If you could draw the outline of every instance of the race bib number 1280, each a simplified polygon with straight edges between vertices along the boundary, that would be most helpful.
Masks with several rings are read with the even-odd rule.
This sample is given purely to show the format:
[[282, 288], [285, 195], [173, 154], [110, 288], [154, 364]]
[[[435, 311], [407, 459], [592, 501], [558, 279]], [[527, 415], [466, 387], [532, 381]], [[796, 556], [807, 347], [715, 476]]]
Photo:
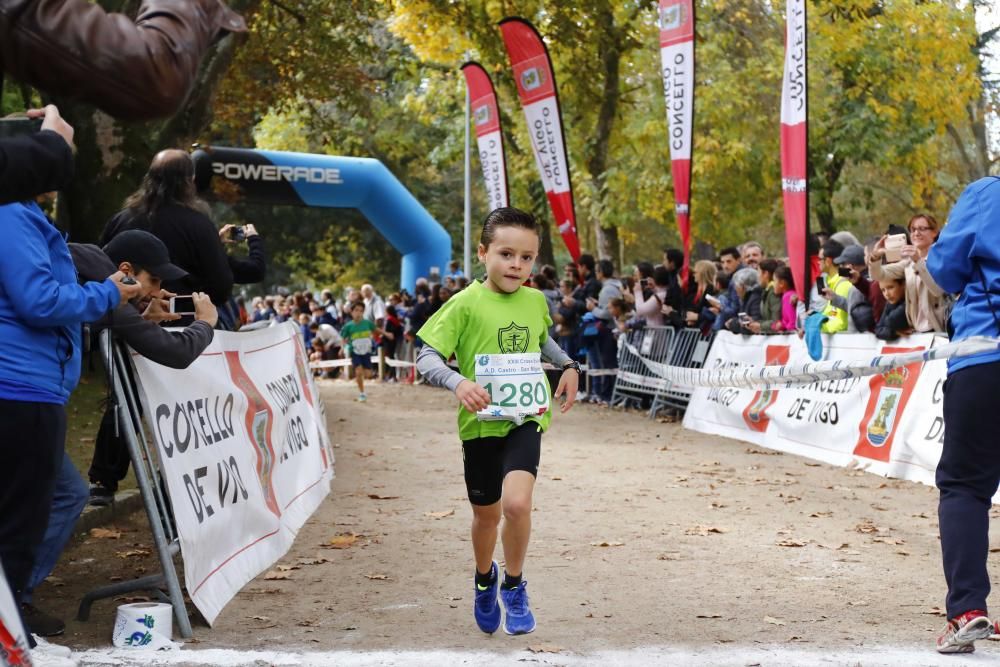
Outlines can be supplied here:
[[527, 417], [542, 415], [549, 409], [549, 392], [539, 353], [528, 353], [524, 354], [484, 354], [476, 355], [476, 382], [490, 393], [490, 406], [476, 414], [479, 421], [502, 420], [509, 420], [521, 425]]

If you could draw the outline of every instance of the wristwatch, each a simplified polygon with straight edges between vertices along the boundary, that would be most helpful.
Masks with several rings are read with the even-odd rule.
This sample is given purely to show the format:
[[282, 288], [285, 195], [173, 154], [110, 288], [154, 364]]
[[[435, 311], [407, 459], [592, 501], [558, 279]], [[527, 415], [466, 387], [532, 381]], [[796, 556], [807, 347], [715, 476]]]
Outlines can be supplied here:
[[578, 374], [582, 373], [580, 363], [576, 361], [570, 361], [562, 366], [563, 371], [571, 369], [576, 371]]

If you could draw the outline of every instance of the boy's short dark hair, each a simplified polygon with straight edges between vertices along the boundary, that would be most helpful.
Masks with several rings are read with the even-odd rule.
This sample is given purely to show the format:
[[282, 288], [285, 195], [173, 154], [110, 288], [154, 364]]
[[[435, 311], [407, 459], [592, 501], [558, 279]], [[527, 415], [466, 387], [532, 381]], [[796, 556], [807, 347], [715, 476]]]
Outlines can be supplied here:
[[480, 240], [480, 244], [487, 248], [494, 239], [497, 228], [511, 226], [519, 227], [533, 232], [538, 236], [539, 228], [537, 221], [533, 215], [523, 210], [512, 207], [502, 207], [493, 210], [487, 216], [484, 222]]
[[682, 250], [675, 248], [665, 248], [663, 253], [667, 260], [679, 268], [683, 265], [684, 258], [684, 254]]
[[722, 256], [729, 255], [733, 257], [738, 260], [742, 259], [739, 250], [735, 247], [726, 247], [719, 252], [719, 257], [721, 261]]
[[352, 311], [360, 307], [360, 308], [364, 309], [365, 305], [362, 301], [356, 301], [351, 304], [350, 309]]
[[778, 259], [770, 258], [766, 258], [759, 261], [759, 270], [769, 273], [774, 276], [776, 270], [781, 264]]
[[587, 254], [582, 254], [577, 261], [577, 265], [582, 267], [586, 267], [589, 272], [593, 273], [595, 270], [596, 261], [593, 255]]
[[599, 273], [608, 278], [612, 277], [614, 274], [614, 267], [613, 262], [609, 259], [602, 259], [598, 261], [597, 265]]
[[833, 260], [839, 257], [844, 250], [844, 246], [840, 243], [831, 239], [822, 244], [822, 250], [824, 259], [829, 259]]

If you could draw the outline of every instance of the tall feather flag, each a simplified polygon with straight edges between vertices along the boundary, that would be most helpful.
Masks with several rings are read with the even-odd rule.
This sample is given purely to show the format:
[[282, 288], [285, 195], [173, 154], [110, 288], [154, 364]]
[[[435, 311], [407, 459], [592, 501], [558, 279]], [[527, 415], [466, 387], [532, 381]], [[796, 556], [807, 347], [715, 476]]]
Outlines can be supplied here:
[[659, 0], [659, 22], [662, 71], [668, 123], [668, 132], [675, 201], [675, 214], [684, 253], [684, 261], [680, 277], [686, 281], [690, 258], [691, 232], [690, 201], [691, 189], [695, 67], [694, 55], [695, 19], [692, 0]]
[[781, 111], [781, 167], [787, 250], [796, 290], [800, 299], [807, 300], [810, 288], [811, 273], [807, 239], [808, 235], [808, 133], [807, 128], [808, 106], [806, 0], [786, 0], [785, 53]]
[[489, 75], [481, 65], [475, 62], [468, 62], [461, 67], [467, 83], [472, 117], [487, 194], [489, 211], [509, 205], [509, 193], [505, 157], [497, 99], [494, 87]]
[[572, 188], [557, 90], [550, 57], [541, 36], [529, 22], [521, 18], [509, 17], [499, 23], [515, 79], [519, 97], [527, 122], [533, 150], [544, 188], [560, 234], [574, 261], [581, 255], [577, 233]]

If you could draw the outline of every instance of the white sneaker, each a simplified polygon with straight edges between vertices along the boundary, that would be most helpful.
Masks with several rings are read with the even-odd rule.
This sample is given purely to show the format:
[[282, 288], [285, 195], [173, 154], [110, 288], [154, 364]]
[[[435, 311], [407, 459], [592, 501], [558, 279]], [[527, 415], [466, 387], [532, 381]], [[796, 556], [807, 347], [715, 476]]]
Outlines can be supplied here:
[[34, 636], [37, 646], [30, 651], [32, 663], [37, 667], [78, 667], [79, 663], [72, 657], [72, 650], [67, 647], [51, 643], [35, 634]]

